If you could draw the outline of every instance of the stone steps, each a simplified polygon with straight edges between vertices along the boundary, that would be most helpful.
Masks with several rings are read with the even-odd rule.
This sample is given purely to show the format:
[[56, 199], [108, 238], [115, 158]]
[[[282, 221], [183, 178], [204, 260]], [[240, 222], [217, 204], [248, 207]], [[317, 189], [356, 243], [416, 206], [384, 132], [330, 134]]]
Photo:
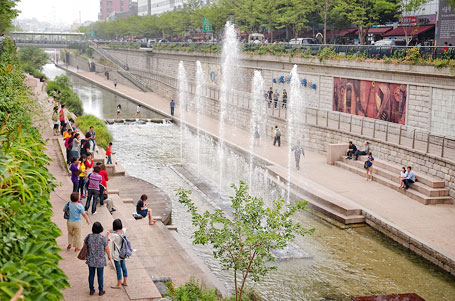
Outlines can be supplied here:
[[[299, 180], [301, 177], [291, 177], [290, 194], [293, 200], [308, 201], [308, 206], [313, 209], [320, 212], [333, 219], [346, 225], [364, 223], [365, 219], [361, 209], [350, 201], [334, 193], [315, 183], [300, 183]], [[268, 166], [269, 172], [271, 176], [269, 179], [276, 185], [285, 189], [287, 189], [286, 170], [278, 166]], [[281, 177], [279, 182], [276, 177]]]
[[[373, 180], [381, 184], [397, 191], [425, 205], [446, 204], [453, 204], [453, 199], [448, 196], [429, 196], [422, 193], [413, 188], [413, 185], [411, 185], [409, 190], [405, 190], [398, 188], [399, 184], [397, 181], [393, 181], [383, 176], [382, 177], [378, 171], [381, 169], [376, 166], [375, 165], [373, 173]], [[363, 167], [363, 162], [361, 162], [361, 167], [358, 166], [358, 164], [350, 162], [336, 161], [335, 164], [336, 166], [341, 167], [362, 176], [365, 176], [365, 171]]]

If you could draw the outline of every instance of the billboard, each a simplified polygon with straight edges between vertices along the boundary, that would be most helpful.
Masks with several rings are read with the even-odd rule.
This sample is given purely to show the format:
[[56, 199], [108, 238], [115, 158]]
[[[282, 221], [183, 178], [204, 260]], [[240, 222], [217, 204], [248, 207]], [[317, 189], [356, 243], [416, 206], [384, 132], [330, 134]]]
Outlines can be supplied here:
[[401, 124], [405, 124], [406, 114], [407, 86], [402, 84], [389, 83], [373, 81], [341, 78], [334, 77], [333, 102], [333, 111], [342, 112], [381, 120]]
[[439, 14], [438, 18], [437, 39], [437, 46], [444, 46], [445, 43], [453, 45], [455, 45], [455, 6], [453, 9], [448, 1], [441, 0], [439, 2]]

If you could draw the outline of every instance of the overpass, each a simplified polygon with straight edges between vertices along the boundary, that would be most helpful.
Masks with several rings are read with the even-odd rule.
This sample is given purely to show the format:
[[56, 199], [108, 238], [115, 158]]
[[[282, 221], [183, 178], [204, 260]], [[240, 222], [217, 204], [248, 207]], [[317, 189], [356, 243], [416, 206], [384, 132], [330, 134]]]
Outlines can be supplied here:
[[84, 33], [76, 32], [11, 32], [10, 35], [15, 42], [17, 47], [26, 46], [35, 46], [43, 48], [65, 48], [71, 46], [69, 45], [78, 44], [86, 41]]

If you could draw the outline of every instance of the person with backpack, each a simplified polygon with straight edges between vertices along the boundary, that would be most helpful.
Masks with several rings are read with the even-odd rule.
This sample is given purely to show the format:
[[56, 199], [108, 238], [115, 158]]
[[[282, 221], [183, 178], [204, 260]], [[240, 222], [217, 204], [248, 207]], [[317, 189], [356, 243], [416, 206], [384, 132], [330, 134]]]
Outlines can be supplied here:
[[90, 152], [90, 146], [91, 136], [89, 132], [87, 133], [86, 133], [85, 137], [86, 138], [81, 140], [81, 148], [80, 152], [81, 156], [84, 155], [88, 155], [86, 154]]
[[278, 127], [279, 126], [275, 126], [275, 131], [273, 145], [274, 146], [275, 146], [277, 142], [278, 143], [278, 147], [280, 147], [281, 143], [281, 133]]
[[[114, 289], [119, 289], [123, 286], [127, 286], [127, 277], [128, 277], [126, 265], [126, 259], [131, 256], [132, 252], [131, 244], [125, 235], [126, 229], [123, 229], [122, 223], [120, 219], [115, 219], [113, 222], [113, 229], [105, 234], [108, 241], [112, 241], [112, 252], [111, 252], [115, 267], [117, 275], [117, 284], [110, 287]], [[123, 279], [121, 278], [123, 273]]]

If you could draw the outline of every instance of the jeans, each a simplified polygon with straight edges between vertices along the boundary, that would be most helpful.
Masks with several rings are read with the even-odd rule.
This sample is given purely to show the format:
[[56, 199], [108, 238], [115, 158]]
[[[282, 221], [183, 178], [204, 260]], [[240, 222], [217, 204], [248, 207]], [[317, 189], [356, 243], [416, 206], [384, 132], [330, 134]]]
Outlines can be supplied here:
[[280, 147], [281, 141], [280, 136], [277, 137], [276, 135], [274, 138], [273, 145], [274, 145], [274, 147], [277, 142], [279, 147]]
[[104, 205], [104, 195], [105, 197], [104, 190], [105, 190], [104, 186], [100, 185], [99, 186], [99, 191], [100, 205]]
[[88, 210], [90, 207], [90, 203], [93, 196], [92, 210], [92, 214], [96, 212], [97, 198], [98, 200], [99, 194], [99, 190], [89, 189], [85, 207], [85, 211], [89, 211]]
[[79, 184], [79, 182], [73, 182], [73, 191], [71, 192], [78, 192]]
[[107, 157], [107, 164], [113, 164], [112, 161], [112, 159], [110, 155], [108, 156]]
[[117, 275], [117, 280], [122, 280], [122, 274], [123, 272], [123, 277], [126, 278], [128, 277], [127, 272], [125, 261], [125, 260], [118, 261], [114, 260], [114, 264], [116, 269]]
[[97, 275], [99, 293], [104, 291], [103, 286], [103, 277], [104, 267], [96, 268], [98, 267], [90, 267], [89, 265], [89, 279], [88, 277], [89, 282], [89, 286], [90, 292], [95, 292], [94, 283], [95, 271]]
[[352, 158], [352, 155], [355, 153], [351, 150], [350, 150], [348, 151], [347, 152], [347, 157]]
[[174, 107], [169, 108], [171, 109], [171, 115], [174, 116]]
[[274, 108], [277, 108], [278, 102], [278, 100], [276, 99], [274, 99]]
[[357, 150], [354, 154], [355, 156], [355, 160], [358, 160], [359, 155], [360, 156], [367, 155], [367, 154], [366, 152]]
[[404, 179], [403, 182], [405, 186], [406, 189], [408, 189], [410, 184], [414, 183], [415, 182], [409, 179]]
[[95, 139], [90, 139], [90, 140], [93, 144], [93, 149], [91, 150], [95, 151], [96, 143]]
[[70, 149], [71, 148], [67, 148], [66, 150], [67, 160], [67, 164], [70, 164], [71, 162], [72, 157], [72, 153]]

